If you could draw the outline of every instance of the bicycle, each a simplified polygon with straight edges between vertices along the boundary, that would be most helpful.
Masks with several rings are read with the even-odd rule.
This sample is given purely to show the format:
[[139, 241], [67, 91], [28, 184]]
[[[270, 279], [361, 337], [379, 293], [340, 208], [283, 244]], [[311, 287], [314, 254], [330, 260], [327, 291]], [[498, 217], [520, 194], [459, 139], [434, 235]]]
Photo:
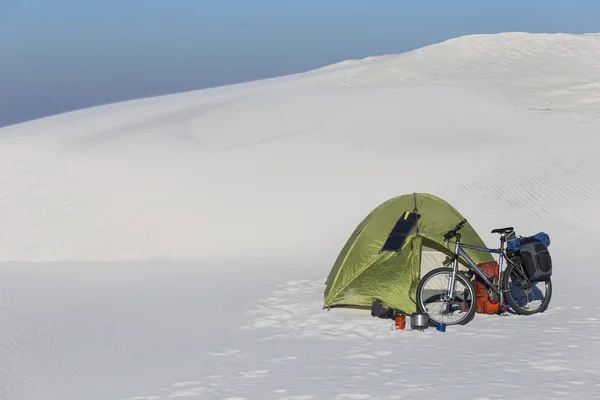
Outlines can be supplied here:
[[[450, 240], [455, 237], [455, 246], [451, 260], [452, 266], [433, 269], [421, 279], [417, 288], [417, 312], [429, 314], [429, 318], [434, 324], [443, 323], [447, 325], [465, 324], [473, 320], [476, 310], [476, 289], [472, 279], [474, 275], [478, 276], [489, 289], [490, 300], [500, 301], [500, 315], [507, 311], [506, 302], [515, 313], [522, 315], [529, 315], [545, 311], [549, 304], [552, 292], [552, 284], [550, 279], [540, 282], [531, 282], [519, 254], [508, 253], [505, 247], [506, 242], [516, 238], [513, 227], [495, 229], [490, 232], [500, 234], [500, 248], [494, 249], [461, 243], [461, 237], [460, 230], [467, 221], [466, 218], [444, 235], [444, 240], [450, 244]], [[487, 252], [497, 254], [499, 267], [498, 280], [494, 276], [493, 283], [489, 278], [468, 255], [464, 249]], [[525, 300], [529, 300], [531, 294], [538, 295], [541, 290], [534, 290], [534, 283], [541, 283], [545, 284], [546, 294], [541, 301], [537, 299], [539, 306], [534, 309], [527, 309], [515, 295], [514, 291], [520, 289], [525, 292]], [[442, 281], [437, 295], [428, 296], [436, 288], [426, 288], [428, 284], [443, 276], [448, 278], [447, 284]], [[459, 257], [463, 258], [466, 262], [467, 273], [459, 272]], [[465, 286], [463, 290], [456, 287], [457, 281]], [[504, 261], [507, 266], [503, 272]], [[451, 319], [456, 316], [456, 320]], [[439, 303], [440, 307], [436, 308]]]

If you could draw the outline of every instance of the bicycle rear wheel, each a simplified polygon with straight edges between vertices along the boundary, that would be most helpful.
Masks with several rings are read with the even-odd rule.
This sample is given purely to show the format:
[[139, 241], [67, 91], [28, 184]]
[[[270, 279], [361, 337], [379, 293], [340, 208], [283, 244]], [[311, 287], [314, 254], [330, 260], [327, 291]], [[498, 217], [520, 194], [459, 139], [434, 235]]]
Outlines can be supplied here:
[[547, 309], [552, 295], [552, 287], [551, 280], [540, 282], [532, 283], [524, 272], [520, 266], [510, 263], [506, 269], [502, 281], [502, 287], [505, 292], [504, 296], [508, 304], [517, 314], [528, 315], [543, 312]]
[[475, 288], [472, 282], [462, 272], [457, 272], [454, 281], [454, 294], [452, 299], [448, 298], [448, 286], [453, 272], [453, 268], [437, 268], [427, 273], [421, 280], [417, 288], [417, 307], [420, 312], [428, 313], [430, 320], [435, 323], [444, 323], [447, 325], [467, 324], [474, 316], [475, 312]]

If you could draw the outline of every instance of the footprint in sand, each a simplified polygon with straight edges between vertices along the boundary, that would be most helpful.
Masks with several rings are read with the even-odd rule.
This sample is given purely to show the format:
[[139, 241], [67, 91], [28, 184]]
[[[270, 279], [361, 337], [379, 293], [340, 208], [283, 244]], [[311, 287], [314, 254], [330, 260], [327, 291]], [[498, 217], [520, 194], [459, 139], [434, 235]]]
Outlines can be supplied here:
[[269, 374], [270, 370], [266, 369], [262, 370], [255, 370], [251, 371], [241, 372], [239, 374], [242, 378], [246, 378], [251, 379], [263, 377]]
[[154, 400], [159, 399], [159, 396], [135, 396], [133, 397], [122, 398], [118, 400]]
[[336, 400], [366, 400], [371, 398], [371, 395], [365, 394], [340, 394], [335, 397]]
[[564, 365], [569, 363], [563, 360], [543, 360], [541, 361], [529, 362], [530, 366], [536, 369], [545, 371], [550, 372], [555, 372], [572, 370]]
[[257, 320], [257, 321], [250, 325], [251, 328], [261, 328], [274, 327], [278, 327], [281, 325], [279, 321], [274, 319], [270, 317], [265, 317], [267, 318]]
[[234, 349], [223, 349], [219, 352], [210, 352], [207, 354], [214, 356], [231, 356], [235, 354], [240, 353], [240, 350]]
[[298, 359], [298, 357], [292, 356], [287, 356], [289, 357], [284, 357], [268, 359], [267, 362], [274, 363], [283, 363], [289, 361], [293, 361]]
[[188, 397], [195, 397], [199, 396], [204, 392], [205, 388], [203, 387], [197, 387], [199, 388], [195, 388], [187, 390], [177, 391], [172, 393], [168, 396], [169, 398]]
[[180, 382], [174, 383], [170, 386], [177, 388], [180, 388], [193, 386], [197, 386], [203, 384], [203, 382], [201, 381], [183, 381], [185, 382]]
[[376, 357], [372, 355], [363, 353], [356, 353], [358, 354], [354, 354], [346, 356], [343, 358], [349, 359], [368, 360], [372, 360], [376, 359]]
[[393, 354], [391, 351], [376, 351], [375, 354], [376, 355], [380, 357], [385, 357], [390, 355]]

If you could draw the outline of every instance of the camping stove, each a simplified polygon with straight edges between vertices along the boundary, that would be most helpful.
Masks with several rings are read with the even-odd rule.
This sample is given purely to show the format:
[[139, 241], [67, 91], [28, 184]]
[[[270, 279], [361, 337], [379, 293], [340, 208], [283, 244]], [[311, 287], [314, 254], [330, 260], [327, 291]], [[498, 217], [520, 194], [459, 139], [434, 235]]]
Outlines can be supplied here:
[[424, 330], [428, 325], [428, 314], [426, 313], [414, 313], [412, 314], [411, 315], [411, 328], [414, 330], [424, 331]]

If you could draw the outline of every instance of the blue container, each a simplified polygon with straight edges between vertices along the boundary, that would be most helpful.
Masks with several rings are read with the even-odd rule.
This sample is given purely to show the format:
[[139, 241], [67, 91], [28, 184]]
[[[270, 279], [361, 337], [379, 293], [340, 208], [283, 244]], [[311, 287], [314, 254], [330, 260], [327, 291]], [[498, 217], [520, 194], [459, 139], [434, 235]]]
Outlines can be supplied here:
[[437, 330], [441, 332], [445, 332], [446, 330], [446, 324], [444, 323], [437, 323]]

